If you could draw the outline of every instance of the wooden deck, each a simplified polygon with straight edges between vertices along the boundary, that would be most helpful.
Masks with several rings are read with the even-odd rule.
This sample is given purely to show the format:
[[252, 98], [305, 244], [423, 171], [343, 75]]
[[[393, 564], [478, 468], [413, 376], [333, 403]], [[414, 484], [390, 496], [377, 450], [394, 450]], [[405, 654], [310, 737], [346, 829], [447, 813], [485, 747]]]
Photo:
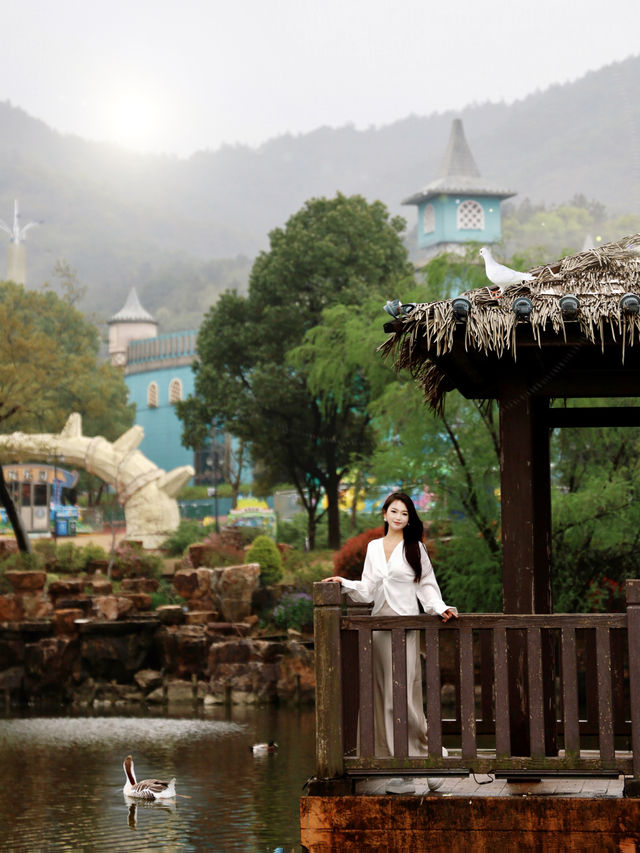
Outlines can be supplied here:
[[542, 779], [538, 782], [530, 781], [521, 781], [515, 782], [506, 779], [480, 775], [461, 778], [457, 777], [446, 778], [441, 788], [433, 792], [429, 790], [425, 777], [404, 777], [407, 781], [412, 780], [416, 789], [415, 794], [385, 794], [385, 785], [391, 777], [369, 777], [355, 783], [355, 792], [357, 796], [389, 796], [395, 799], [401, 797], [423, 797], [427, 796], [440, 799], [450, 797], [534, 797], [619, 798], [623, 798], [624, 777], [620, 776], [614, 779], [578, 777], [574, 778], [562, 777]]
[[366, 853], [370, 851], [398, 853], [523, 853], [527, 851], [597, 853], [616, 851], [631, 853], [640, 849], [640, 809], [638, 800], [622, 797], [623, 779], [548, 779], [538, 783], [526, 782], [512, 783], [500, 779], [481, 786], [471, 779], [452, 779], [436, 792], [429, 792], [425, 781], [416, 778], [416, 795], [390, 795], [377, 793], [385, 786], [382, 778], [359, 781], [357, 794], [348, 796], [309, 796], [301, 799], [300, 810], [302, 848], [309, 853], [336, 851], [343, 853]]
[[[373, 617], [342, 611], [340, 589], [331, 584], [314, 584], [316, 673], [316, 773], [300, 803], [301, 843], [311, 853], [330, 851], [440, 851], [470, 853], [489, 851], [640, 851], [640, 580], [627, 582], [627, 612], [619, 614], [464, 614], [452, 625], [428, 616]], [[393, 755], [375, 755], [375, 722], [373, 712], [372, 631], [388, 631], [391, 635], [393, 681]], [[406, 652], [408, 631], [419, 631], [425, 656], [424, 705], [428, 728], [428, 755], [409, 755]], [[387, 794], [386, 783], [394, 776], [414, 781], [414, 794]], [[428, 789], [427, 776], [445, 778], [442, 786], [433, 792]], [[455, 697], [445, 714], [444, 688]]]

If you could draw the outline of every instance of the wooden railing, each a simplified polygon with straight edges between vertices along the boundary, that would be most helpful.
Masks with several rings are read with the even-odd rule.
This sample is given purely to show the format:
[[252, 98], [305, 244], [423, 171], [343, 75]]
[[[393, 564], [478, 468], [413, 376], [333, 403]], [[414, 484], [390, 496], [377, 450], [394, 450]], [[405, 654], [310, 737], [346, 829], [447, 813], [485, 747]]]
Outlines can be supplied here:
[[[315, 617], [317, 778], [326, 779], [381, 773], [487, 773], [551, 775], [624, 774], [633, 787], [640, 784], [640, 581], [627, 581], [627, 613], [605, 614], [464, 614], [446, 624], [436, 617], [373, 617], [350, 610], [345, 613], [339, 584], [314, 584]], [[394, 755], [385, 757], [374, 755], [372, 631], [390, 631], [392, 640], [394, 732]], [[428, 756], [408, 755], [406, 663], [406, 631], [420, 631], [424, 655], [425, 714], [428, 725]], [[514, 735], [514, 719], [524, 722], [525, 740]], [[449, 748], [449, 757], [442, 757], [443, 734]], [[514, 656], [520, 658], [520, 668], [513, 666]], [[525, 675], [518, 685], [518, 672]]]

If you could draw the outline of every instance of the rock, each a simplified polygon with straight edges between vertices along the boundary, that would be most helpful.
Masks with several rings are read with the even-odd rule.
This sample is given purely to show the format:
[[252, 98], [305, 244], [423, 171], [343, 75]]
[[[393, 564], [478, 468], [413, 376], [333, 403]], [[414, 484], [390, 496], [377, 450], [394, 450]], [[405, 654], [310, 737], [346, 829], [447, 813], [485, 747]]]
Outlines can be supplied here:
[[183, 624], [185, 621], [185, 614], [181, 605], [161, 605], [160, 607], [156, 608], [155, 613], [163, 624], [168, 625], [174, 625]]
[[192, 704], [194, 701], [194, 690], [191, 682], [183, 680], [170, 680], [167, 685], [167, 701], [171, 704]]
[[139, 688], [146, 693], [162, 684], [162, 673], [156, 670], [148, 669], [138, 671], [134, 676], [134, 679]]
[[108, 580], [95, 578], [88, 580], [86, 586], [93, 594], [104, 595], [110, 595], [113, 591], [113, 584]]
[[248, 636], [251, 632], [251, 625], [246, 622], [233, 623], [229, 622], [211, 622], [207, 624], [207, 634], [213, 638], [221, 636], [227, 636], [231, 635], [235, 637], [242, 636]]
[[130, 592], [121, 592], [120, 597], [128, 599], [132, 604], [134, 609], [138, 611], [147, 611], [151, 609], [152, 603], [151, 595], [143, 592]]
[[204, 674], [209, 644], [204, 625], [184, 625], [182, 626], [162, 626], [158, 631], [156, 636], [160, 652], [161, 663], [165, 671], [179, 678], [196, 674]]
[[31, 592], [44, 589], [46, 582], [46, 572], [42, 571], [13, 571], [5, 571], [4, 576], [6, 580], [10, 583], [14, 590], [20, 592], [27, 591]]
[[133, 602], [129, 599], [122, 596], [110, 595], [106, 596], [94, 596], [93, 601], [94, 611], [99, 618], [104, 618], [108, 620], [116, 620], [121, 618], [132, 612], [134, 608]]
[[54, 612], [54, 630], [57, 635], [74, 635], [78, 633], [78, 629], [75, 623], [75, 619], [81, 619], [84, 615], [83, 610], [74, 608], [67, 609], [59, 609]]
[[[155, 630], [153, 625], [146, 626], [137, 621], [131, 624], [126, 632], [101, 634], [93, 632], [88, 634], [80, 633], [81, 644], [80, 651], [81, 663], [84, 671], [91, 674], [94, 678], [122, 684], [131, 684], [136, 673], [149, 667], [150, 656], [155, 654]], [[97, 628], [117, 626], [127, 627], [127, 622], [95, 623]]]
[[219, 616], [218, 611], [212, 610], [203, 610], [199, 611], [195, 610], [185, 614], [185, 621], [187, 625], [200, 624], [205, 625], [209, 623], [215, 623]]
[[290, 701], [313, 702], [315, 697], [315, 684], [314, 655], [312, 651], [296, 642], [289, 642], [287, 653], [281, 659], [279, 663], [279, 673], [277, 683], [277, 693], [279, 700]]
[[0, 672], [0, 691], [16, 691], [21, 688], [24, 677], [24, 668], [21, 666], [14, 666]]
[[210, 646], [209, 651], [207, 665], [207, 673], [210, 675], [215, 674], [218, 666], [224, 663], [245, 663], [251, 660], [255, 660], [259, 659], [260, 653], [255, 647], [254, 643], [249, 640], [230, 640], [214, 643]]
[[161, 704], [165, 701], [164, 691], [162, 687], [158, 687], [149, 693], [146, 697], [146, 702], [150, 704]]
[[53, 609], [51, 602], [43, 590], [31, 593], [26, 592], [21, 595], [24, 618], [29, 619], [43, 619], [51, 616]]
[[0, 595], [0, 622], [20, 621], [23, 617], [23, 609], [21, 597], [14, 594]]
[[81, 610], [84, 616], [91, 615], [93, 608], [93, 604], [91, 599], [87, 597], [80, 598], [64, 598], [56, 599], [54, 605], [53, 604], [55, 610], [72, 608]]
[[214, 609], [214, 602], [211, 593], [211, 584], [212, 570], [207, 568], [198, 568], [196, 569], [182, 569], [174, 574], [173, 581], [176, 590], [188, 603], [189, 609]]
[[49, 584], [47, 592], [53, 601], [59, 598], [64, 597], [71, 598], [84, 595], [86, 584], [85, 579], [75, 578], [70, 578], [63, 580], [53, 581]]
[[38, 691], [45, 690], [53, 690], [57, 692], [62, 692], [71, 675], [73, 666], [77, 659], [78, 645], [78, 639], [58, 636], [49, 638], [44, 638], [33, 644], [27, 644], [25, 648], [25, 680], [29, 686], [37, 685]]
[[87, 574], [103, 574], [107, 576], [109, 568], [109, 558], [93, 558], [88, 561], [86, 568]]
[[120, 590], [123, 594], [125, 592], [138, 593], [151, 593], [156, 592], [159, 586], [159, 582], [156, 578], [137, 577], [133, 578], [124, 578], [121, 583]]
[[219, 601], [221, 614], [226, 621], [235, 622], [242, 621], [251, 614], [251, 605], [253, 592], [258, 586], [260, 571], [260, 565], [255, 563], [226, 567], [223, 571], [218, 581], [216, 591]]

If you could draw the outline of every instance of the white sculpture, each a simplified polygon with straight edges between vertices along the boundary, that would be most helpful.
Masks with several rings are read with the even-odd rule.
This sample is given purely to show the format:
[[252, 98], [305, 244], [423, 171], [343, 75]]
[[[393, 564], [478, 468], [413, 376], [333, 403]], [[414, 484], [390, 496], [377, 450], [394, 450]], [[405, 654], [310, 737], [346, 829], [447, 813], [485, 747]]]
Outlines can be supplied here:
[[14, 215], [13, 228], [11, 228], [2, 220], [0, 220], [0, 228], [10, 235], [11, 241], [12, 243], [19, 244], [23, 241], [27, 233], [31, 228], [41, 224], [41, 222], [33, 221], [24, 226], [20, 227], [20, 220], [18, 200], [14, 198]]
[[30, 434], [18, 432], [0, 436], [0, 451], [20, 457], [44, 461], [54, 459], [79, 466], [100, 478], [113, 487], [120, 503], [124, 506], [127, 538], [141, 540], [144, 548], [157, 548], [167, 536], [177, 528], [180, 520], [177, 502], [175, 496], [194, 474], [192, 466], [182, 466], [167, 472], [157, 466], [137, 449], [144, 435], [142, 427], [135, 425], [112, 443], [101, 436], [87, 437], [82, 434], [82, 422], [80, 414], [72, 412], [60, 434]]

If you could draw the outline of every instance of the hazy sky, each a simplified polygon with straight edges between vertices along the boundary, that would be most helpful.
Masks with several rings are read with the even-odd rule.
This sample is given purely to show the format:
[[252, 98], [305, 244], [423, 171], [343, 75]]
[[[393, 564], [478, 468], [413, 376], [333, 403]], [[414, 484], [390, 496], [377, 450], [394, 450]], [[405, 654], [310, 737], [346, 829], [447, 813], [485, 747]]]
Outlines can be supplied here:
[[591, 70], [639, 53], [640, 0], [483, 0], [225, 0], [15, 0], [3, 3], [0, 96], [59, 131], [97, 140], [110, 140], [135, 149], [186, 155], [198, 150], [239, 142], [255, 146], [278, 134], [306, 132], [323, 125], [381, 126], [406, 116], [460, 108], [474, 102], [515, 100], [557, 82], [576, 79]]

